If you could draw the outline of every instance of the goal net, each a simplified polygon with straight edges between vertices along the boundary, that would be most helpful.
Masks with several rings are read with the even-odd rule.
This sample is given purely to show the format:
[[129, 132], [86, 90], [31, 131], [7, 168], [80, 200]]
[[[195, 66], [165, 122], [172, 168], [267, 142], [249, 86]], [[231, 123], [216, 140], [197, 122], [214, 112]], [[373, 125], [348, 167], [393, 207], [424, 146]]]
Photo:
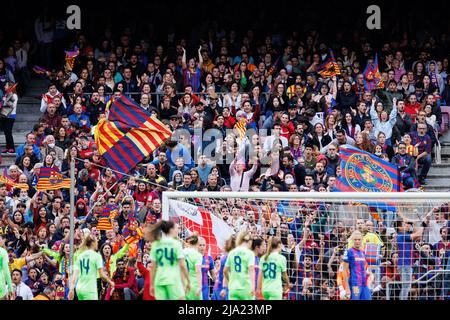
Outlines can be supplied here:
[[[290, 282], [290, 291], [284, 295], [284, 299], [299, 300], [348, 300], [345, 290], [349, 284], [357, 284], [362, 271], [367, 276], [367, 286], [372, 300], [411, 300], [418, 299], [445, 300], [450, 296], [450, 272], [448, 228], [450, 193], [429, 193], [417, 192], [395, 193], [357, 193], [283, 192], [253, 193], [221, 192], [163, 192], [163, 219], [175, 219], [181, 226], [180, 239], [196, 231], [205, 241], [201, 248], [205, 257], [203, 268], [209, 288], [204, 288], [204, 298], [214, 298], [214, 289], [220, 286], [220, 260], [226, 254], [225, 241], [242, 230], [248, 230], [253, 236], [256, 259], [265, 252], [268, 240], [271, 236], [280, 238], [282, 245], [282, 253], [287, 259], [287, 271]], [[364, 252], [365, 262], [361, 264], [351, 247], [357, 247], [351, 237], [355, 230], [360, 231], [362, 242], [358, 252]], [[344, 268], [347, 260], [349, 269]]]

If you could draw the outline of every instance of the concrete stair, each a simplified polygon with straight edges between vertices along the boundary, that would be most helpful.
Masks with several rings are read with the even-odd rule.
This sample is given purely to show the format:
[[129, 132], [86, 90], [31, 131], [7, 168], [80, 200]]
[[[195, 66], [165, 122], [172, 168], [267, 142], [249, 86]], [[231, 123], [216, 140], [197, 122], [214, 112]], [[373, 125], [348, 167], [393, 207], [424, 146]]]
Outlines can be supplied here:
[[[34, 125], [38, 123], [39, 118], [41, 117], [40, 106], [40, 96], [47, 91], [49, 80], [41, 79], [33, 79], [24, 96], [19, 99], [17, 110], [17, 115], [15, 123], [14, 122], [13, 132], [15, 148], [25, 143], [25, 135], [31, 131]], [[2, 162], [0, 165], [0, 169], [15, 163], [16, 154], [2, 154]], [[0, 134], [0, 147], [2, 151], [5, 147], [5, 138], [2, 132]]]
[[444, 192], [449, 191], [450, 187], [450, 131], [448, 131], [440, 138], [441, 146], [441, 156], [442, 160], [441, 164], [437, 164], [433, 163], [428, 175], [427, 180], [427, 185], [423, 187], [426, 192]]

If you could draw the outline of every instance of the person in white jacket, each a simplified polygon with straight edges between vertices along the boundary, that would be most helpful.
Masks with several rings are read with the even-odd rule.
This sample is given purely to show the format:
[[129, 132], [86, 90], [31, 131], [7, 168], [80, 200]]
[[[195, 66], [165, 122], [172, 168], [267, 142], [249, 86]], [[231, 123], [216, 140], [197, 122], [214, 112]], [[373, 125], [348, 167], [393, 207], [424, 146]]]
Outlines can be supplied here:
[[376, 135], [377, 137], [379, 132], [383, 132], [386, 137], [386, 144], [391, 145], [392, 130], [396, 122], [397, 110], [397, 99], [393, 97], [393, 108], [388, 117], [387, 111], [382, 111], [379, 117], [375, 109], [376, 98], [373, 98], [371, 107], [370, 112], [371, 119], [373, 123], [375, 137]]
[[18, 269], [14, 269], [11, 273], [11, 276], [13, 285], [15, 300], [33, 300], [33, 294], [30, 288], [23, 282], [22, 281], [22, 271]]
[[53, 102], [54, 97], [59, 97], [63, 106], [64, 106], [64, 109], [67, 109], [66, 102], [64, 97], [62, 93], [59, 92], [55, 84], [51, 83], [48, 88], [48, 92], [43, 95], [41, 101], [41, 105], [40, 109], [41, 113], [45, 113], [47, 109], [48, 104]]
[[2, 99], [0, 113], [0, 124], [5, 136], [6, 144], [6, 148], [1, 153], [15, 153], [15, 147], [13, 135], [13, 128], [16, 117], [16, 113], [18, 100], [18, 96], [15, 92], [15, 88], [13, 82], [7, 82], [5, 86], [5, 94]]

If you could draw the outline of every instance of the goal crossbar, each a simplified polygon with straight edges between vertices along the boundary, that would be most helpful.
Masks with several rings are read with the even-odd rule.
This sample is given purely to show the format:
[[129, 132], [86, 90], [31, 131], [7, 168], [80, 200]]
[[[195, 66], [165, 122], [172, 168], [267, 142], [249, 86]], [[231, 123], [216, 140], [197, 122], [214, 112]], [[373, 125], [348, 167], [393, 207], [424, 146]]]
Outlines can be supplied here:
[[163, 216], [168, 216], [169, 212], [169, 199], [192, 198], [208, 198], [212, 199], [229, 198], [254, 199], [263, 199], [272, 200], [276, 199], [289, 200], [301, 200], [312, 201], [316, 200], [329, 201], [337, 200], [352, 201], [377, 200], [406, 200], [413, 203], [423, 201], [441, 201], [446, 202], [450, 201], [450, 192], [409, 192], [399, 193], [377, 192], [366, 193], [362, 192], [335, 192], [331, 193], [309, 192], [186, 192], [175, 191], [171, 192], [163, 192], [162, 197], [162, 206]]

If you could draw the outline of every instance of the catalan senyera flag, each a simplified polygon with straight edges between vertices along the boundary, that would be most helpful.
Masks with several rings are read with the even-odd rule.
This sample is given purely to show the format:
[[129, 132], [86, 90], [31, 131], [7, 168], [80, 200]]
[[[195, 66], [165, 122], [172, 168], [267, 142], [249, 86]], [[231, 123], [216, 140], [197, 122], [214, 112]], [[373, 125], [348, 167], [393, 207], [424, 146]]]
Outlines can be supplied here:
[[245, 117], [244, 116], [235, 124], [235, 128], [237, 131], [241, 140], [244, 140], [246, 135], [247, 129], [247, 122]]
[[67, 65], [70, 71], [71, 69], [72, 71], [76, 57], [79, 55], [79, 49], [77, 48], [76, 50], [72, 51], [65, 51], [66, 55], [65, 59]]
[[18, 188], [27, 191], [29, 190], [29, 188], [28, 184], [24, 183], [16, 183], [7, 177], [2, 175], [0, 175], [0, 183], [6, 184], [6, 185], [14, 188]]
[[71, 178], [65, 178], [56, 168], [46, 167], [40, 168], [39, 178], [37, 184], [36, 189], [40, 191], [51, 190], [57, 190], [63, 188], [71, 188]]
[[113, 230], [112, 221], [118, 214], [118, 210], [117, 205], [107, 205], [103, 210], [98, 221], [97, 228], [97, 230]]
[[328, 57], [326, 61], [318, 67], [318, 72], [321, 76], [323, 78], [330, 78], [334, 76], [341, 75], [341, 72], [339, 67], [334, 56], [334, 54], [332, 50], [331, 49]]
[[122, 96], [111, 103], [108, 120], [102, 119], [95, 128], [95, 139], [100, 155], [104, 157], [110, 167], [115, 170], [120, 179], [123, 173], [127, 173], [171, 136], [172, 132], [166, 128], [164, 124], [157, 119], [151, 117], [151, 114], [126, 97]]
[[363, 73], [364, 75], [363, 82], [364, 80], [364, 86], [367, 91], [370, 91], [378, 89], [382, 89], [385, 87], [384, 83], [381, 78], [381, 74], [379, 70], [378, 59], [378, 57], [376, 53], [375, 58], [373, 63], [367, 65]]

